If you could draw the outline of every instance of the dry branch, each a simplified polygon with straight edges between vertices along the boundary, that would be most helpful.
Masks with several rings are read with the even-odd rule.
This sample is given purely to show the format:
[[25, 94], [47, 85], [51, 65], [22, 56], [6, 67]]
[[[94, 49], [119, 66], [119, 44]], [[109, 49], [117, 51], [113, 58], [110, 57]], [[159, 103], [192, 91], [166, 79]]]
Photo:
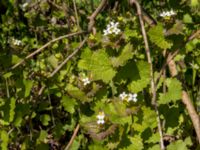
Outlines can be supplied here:
[[156, 99], [156, 88], [154, 78], [153, 64], [152, 63], [150, 51], [148, 42], [147, 35], [145, 30], [144, 23], [142, 16], [142, 10], [140, 5], [137, 0], [130, 0], [130, 4], [132, 5], [135, 4], [140, 23], [142, 34], [144, 41], [146, 53], [148, 62], [150, 65], [151, 84], [152, 100], [152, 104], [154, 107], [155, 111], [157, 115], [157, 119], [158, 129], [160, 137], [160, 144], [161, 150], [164, 150], [165, 148], [163, 138], [163, 136], [161, 122], [159, 113]]
[[[194, 128], [198, 138], [199, 144], [200, 142], [200, 120], [199, 116], [196, 111], [192, 103], [190, 98], [189, 97], [187, 92], [183, 90], [182, 93], [182, 101], [186, 106], [186, 108], [192, 121]], [[177, 70], [175, 65], [176, 65], [173, 59], [179, 52], [180, 50], [178, 49], [172, 53], [170, 52], [167, 57], [166, 61], [163, 65], [155, 82], [156, 86], [158, 84], [159, 80], [163, 73], [167, 65], [169, 66], [169, 69], [172, 76], [176, 76], [178, 71]], [[185, 44], [190, 41], [194, 39], [194, 38], [198, 38], [200, 35], [200, 30], [197, 30], [190, 36]], [[152, 17], [148, 17], [149, 19]], [[153, 20], [152, 21], [153, 23]]]
[[200, 119], [198, 114], [197, 114], [193, 104], [192, 103], [192, 102], [187, 92], [183, 90], [182, 93], [182, 102], [185, 104], [188, 111], [189, 115], [191, 119], [197, 135], [199, 143], [200, 143]]
[[78, 124], [75, 129], [71, 138], [68, 144], [65, 148], [64, 150], [69, 150], [71, 145], [72, 145], [75, 138], [79, 130], [80, 126], [79, 124]]
[[86, 42], [88, 38], [88, 36], [86, 36], [82, 42], [81, 42], [76, 50], [74, 50], [74, 52], [69, 55], [61, 64], [57, 67], [56, 68], [50, 75], [49, 78], [53, 77], [68, 61], [75, 55], [77, 54]]
[[65, 35], [59, 37], [52, 40], [48, 42], [44, 45], [30, 54], [28, 55], [22, 60], [18, 63], [11, 67], [11, 69], [15, 69], [16, 68], [26, 61], [27, 59], [31, 58], [35, 55], [41, 52], [42, 51], [51, 44], [62, 39], [70, 37], [77, 35], [79, 35], [84, 33], [86, 33], [82, 31], [80, 32], [72, 33]]

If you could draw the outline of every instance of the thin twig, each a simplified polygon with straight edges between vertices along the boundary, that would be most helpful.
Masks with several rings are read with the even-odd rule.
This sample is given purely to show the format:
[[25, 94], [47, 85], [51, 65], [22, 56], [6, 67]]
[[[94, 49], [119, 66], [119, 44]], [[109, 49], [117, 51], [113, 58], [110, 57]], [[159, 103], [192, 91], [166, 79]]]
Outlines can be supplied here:
[[[169, 53], [166, 60], [161, 69], [157, 78], [155, 82], [155, 85], [157, 85], [163, 73], [163, 72], [169, 63], [173, 60], [175, 56], [179, 53], [180, 49], [177, 49], [177, 50], [172, 53], [172, 52]], [[197, 38], [199, 36], [200, 32], [200, 30], [195, 31], [190, 37], [189, 35], [189, 37], [187, 41], [187, 42], [184, 43], [184, 46], [186, 44], [195, 38]]]
[[[80, 44], [78, 48], [63, 61], [50, 75], [49, 77], [51, 78], [52, 77], [68, 62], [74, 55], [76, 55], [85, 43], [87, 41], [88, 37], [87, 35], [82, 42]], [[94, 25], [96, 16], [98, 15], [104, 6], [106, 4], [107, 0], [102, 0], [102, 1], [95, 11], [94, 11], [90, 17], [88, 17], [89, 19], [88, 28], [88, 32], [91, 32]]]
[[52, 119], [53, 127], [55, 127], [55, 120], [52, 108], [53, 108], [52, 105], [51, 98], [49, 93], [49, 89], [48, 88], [48, 93], [47, 94], [48, 98], [51, 108], [51, 115]]
[[80, 29], [79, 20], [77, 9], [75, 0], [73, 0], [73, 5], [75, 13], [76, 21], [78, 29]]
[[45, 88], [45, 84], [44, 86], [43, 84], [38, 93], [39, 97], [43, 92]]
[[97, 8], [92, 14], [92, 15], [88, 17], [89, 21], [88, 28], [88, 32], [91, 32], [93, 27], [95, 23], [95, 19], [96, 17], [100, 12], [103, 8], [107, 2], [107, 0], [102, 0], [98, 7]]
[[[95, 23], [95, 19], [98, 14], [102, 10], [105, 5], [107, 1], [108, 0], [102, 0], [98, 7], [97, 8], [92, 14], [89, 18], [88, 16], [89, 21], [88, 26], [88, 33], [90, 33], [91, 32], [93, 27]], [[63, 61], [50, 75], [49, 78], [53, 77], [70, 59], [79, 52], [79, 51], [85, 43], [87, 41], [88, 37], [87, 35], [82, 42], [80, 44], [78, 48]], [[45, 88], [45, 86], [44, 86], [40, 89], [39, 94], [40, 95], [41, 95]]]
[[49, 78], [53, 77], [68, 61], [75, 55], [77, 54], [86, 42], [88, 38], [88, 36], [86, 36], [82, 42], [80, 44], [77, 49], [66, 58], [61, 64], [57, 67], [56, 68], [50, 75]]
[[15, 69], [16, 68], [26, 61], [28, 59], [32, 57], [40, 52], [45, 48], [49, 46], [51, 44], [62, 39], [77, 35], [79, 35], [84, 33], [86, 32], [82, 31], [80, 32], [72, 33], [65, 35], [59, 37], [52, 40], [48, 42], [44, 45], [35, 51], [28, 55], [22, 60], [18, 63], [11, 67], [11, 69]]
[[166, 60], [162, 66], [162, 67], [156, 80], [155, 81], [155, 85], [157, 85], [166, 67], [169, 63], [171, 61], [172, 61], [175, 56], [179, 53], [179, 49], [178, 49], [172, 53], [169, 53]]
[[[182, 101], [186, 106], [188, 112], [191, 119], [197, 135], [199, 143], [200, 143], [200, 119], [198, 114], [195, 109], [187, 92], [183, 90], [182, 93]], [[169, 63], [173, 61], [174, 62], [173, 58], [178, 54], [180, 50], [178, 49], [172, 53], [169, 53], [167, 57], [166, 61], [163, 65], [161, 69], [161, 71], [160, 71], [155, 83], [157, 85], [160, 79], [160, 78], [164, 72], [166, 67]], [[195, 31], [191, 36], [190, 35], [186, 43], [184, 44], [186, 44], [190, 41], [194, 39], [199, 37], [200, 35], [200, 30]], [[146, 22], [151, 26], [151, 25], [155, 26], [157, 24], [150, 24], [150, 22], [149, 21], [145, 19]], [[169, 69], [172, 69], [172, 67], [169, 67]], [[151, 17], [147, 17], [150, 19], [151, 19]], [[175, 69], [173, 66], [173, 70]], [[154, 20], [150, 21], [153, 22], [153, 21]]]
[[80, 126], [78, 123], [77, 125], [70, 140], [68, 144], [65, 148], [64, 150], [69, 150], [71, 145], [72, 145], [75, 138], [79, 130]]
[[149, 46], [146, 33], [144, 25], [144, 22], [142, 16], [142, 11], [140, 5], [137, 0], [130, 0], [130, 4], [135, 4], [136, 8], [137, 8], [137, 12], [139, 19], [141, 28], [144, 41], [146, 53], [148, 62], [150, 65], [150, 69], [151, 75], [150, 73], [151, 78], [151, 82], [152, 98], [152, 103], [156, 112], [157, 116], [158, 130], [159, 130], [160, 138], [160, 144], [161, 150], [164, 150], [165, 148], [163, 138], [163, 136], [161, 122], [159, 113], [156, 99], [156, 88], [154, 78], [153, 66], [152, 62], [151, 57]]

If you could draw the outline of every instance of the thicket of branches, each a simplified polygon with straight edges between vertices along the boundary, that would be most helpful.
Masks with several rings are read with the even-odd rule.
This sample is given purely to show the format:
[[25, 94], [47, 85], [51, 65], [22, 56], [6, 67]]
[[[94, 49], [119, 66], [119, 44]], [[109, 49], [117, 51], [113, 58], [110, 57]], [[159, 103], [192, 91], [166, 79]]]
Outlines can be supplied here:
[[161, 149], [176, 150], [198, 149], [200, 140], [200, 120], [199, 116], [200, 106], [200, 27], [199, 23], [200, 17], [200, 5], [197, 0], [185, 0], [177, 1], [171, 0], [153, 1], [143, 0], [19, 0], [1, 0], [0, 5], [0, 84], [0, 146], [2, 150], [11, 149], [32, 150], [39, 149], [43, 150], [47, 149], [64, 150], [72, 149], [107, 150], [121, 149], [134, 150], [157, 150]]

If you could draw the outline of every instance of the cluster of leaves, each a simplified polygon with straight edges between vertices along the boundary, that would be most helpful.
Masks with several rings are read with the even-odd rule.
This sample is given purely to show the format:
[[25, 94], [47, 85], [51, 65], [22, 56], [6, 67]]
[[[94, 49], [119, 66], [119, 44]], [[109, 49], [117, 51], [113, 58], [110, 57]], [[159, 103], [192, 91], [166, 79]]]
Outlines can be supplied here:
[[[159, 143], [160, 139], [157, 122], [157, 115], [151, 104], [151, 91], [150, 80], [151, 68], [146, 58], [143, 39], [141, 35], [139, 22], [136, 13], [127, 1], [108, 1], [103, 11], [98, 14], [93, 32], [89, 34], [89, 38], [78, 54], [68, 61], [54, 77], [48, 77], [78, 46], [87, 33], [77, 36], [62, 39], [51, 44], [40, 53], [29, 59], [15, 69], [9, 69], [14, 65], [18, 63], [28, 55], [38, 49], [51, 40], [69, 33], [74, 33], [78, 31], [87, 31], [88, 17], [99, 6], [100, 0], [91, 1], [83, 0], [69, 1], [33, 0], [24, 2], [17, 0], [1, 0], [0, 5], [1, 16], [0, 21], [0, 43], [1, 47], [0, 56], [0, 144], [1, 150], [12, 149], [42, 149], [64, 149], [70, 140], [76, 125], [80, 123], [80, 129], [71, 146], [72, 150], [81, 149], [101, 150], [105, 149], [156, 150], [160, 149]], [[200, 111], [200, 78], [199, 74], [200, 64], [199, 37], [195, 38], [190, 41], [187, 40], [190, 35], [199, 28], [196, 20], [200, 20], [199, 5], [195, 0], [187, 1], [176, 1], [168, 0], [163, 3], [155, 0], [151, 2], [144, 0], [140, 3], [157, 21], [156, 25], [150, 28], [146, 24], [154, 68], [155, 80], [165, 62], [165, 53], [173, 52], [179, 48], [181, 52], [174, 58], [180, 79], [171, 77], [167, 68], [165, 76], [160, 78], [157, 88], [157, 98], [164, 136], [165, 147], [169, 150], [179, 150], [196, 149], [197, 143], [192, 123], [185, 107], [181, 102], [181, 92], [183, 87], [187, 89], [197, 110]], [[120, 35], [103, 36], [103, 31], [108, 23], [113, 20], [119, 22]], [[123, 92], [137, 93], [138, 102], [125, 102], [120, 100], [119, 95]], [[170, 7], [176, 11], [177, 15], [167, 20], [158, 17], [159, 12]], [[105, 114], [105, 124], [99, 125], [96, 117], [102, 110]], [[90, 83], [86, 85], [82, 82], [82, 77], [88, 77]], [[22, 43], [18, 45], [13, 43], [13, 39], [19, 39]]]

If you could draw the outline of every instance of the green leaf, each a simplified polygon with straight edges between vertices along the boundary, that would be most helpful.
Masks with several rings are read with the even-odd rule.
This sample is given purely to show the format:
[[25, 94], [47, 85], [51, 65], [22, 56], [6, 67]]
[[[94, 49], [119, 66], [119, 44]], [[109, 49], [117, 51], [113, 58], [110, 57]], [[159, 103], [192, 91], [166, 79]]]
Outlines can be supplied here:
[[86, 96], [85, 93], [78, 88], [72, 85], [73, 84], [68, 84], [66, 88], [67, 91], [70, 96], [77, 99], [82, 101], [83, 102], [88, 102], [92, 100]]
[[129, 137], [129, 138], [131, 142], [131, 144], [127, 147], [122, 149], [127, 150], [143, 150], [144, 149], [143, 145], [143, 141], [140, 136], [136, 135], [133, 137]]
[[160, 93], [159, 96], [159, 104], [166, 104], [170, 102], [175, 102], [180, 99], [181, 99], [181, 95], [182, 87], [180, 81], [176, 80], [178, 79], [172, 78], [168, 78], [166, 81], [166, 85], [168, 89], [166, 93]]
[[30, 92], [33, 85], [33, 81], [29, 80], [23, 80], [23, 82], [25, 89], [24, 96], [27, 97], [30, 95]]
[[182, 34], [183, 34], [184, 23], [183, 25], [182, 21], [176, 21], [176, 22], [173, 26], [173, 27], [168, 30], [166, 30], [168, 31], [164, 34], [168, 36], [170, 35], [177, 34], [175, 35]]
[[20, 58], [16, 55], [12, 55], [12, 64], [15, 64], [21, 61], [23, 59]]
[[89, 150], [107, 150], [103, 145], [97, 144], [93, 144], [89, 145]]
[[160, 150], [160, 146], [161, 145], [157, 144], [155, 145], [154, 145], [147, 150]]
[[5, 130], [1, 130], [0, 134], [1, 132], [0, 140], [2, 141], [0, 142], [1, 146], [1, 150], [7, 150], [8, 148], [8, 144], [9, 138], [8, 134]]
[[186, 147], [189, 146], [193, 145], [192, 144], [192, 142], [189, 136], [188, 138], [186, 138], [183, 142], [182, 140], [178, 140], [172, 143], [168, 146], [167, 145], [167, 150], [186, 150], [190, 149]]
[[156, 26], [151, 28], [148, 33], [150, 41], [155, 44], [162, 49], [167, 49], [171, 48], [172, 45], [173, 44], [165, 40], [164, 34], [164, 30], [161, 24], [159, 24]]
[[135, 129], [134, 130], [139, 132], [139, 134], [142, 134], [142, 132], [149, 128], [153, 130], [156, 126], [157, 128], [157, 122], [156, 118], [157, 116], [154, 110], [151, 109], [147, 107], [144, 106], [141, 108], [141, 112], [138, 112], [138, 115], [134, 117], [135, 119], [133, 120], [135, 120], [133, 125], [131, 126]]
[[183, 18], [184, 23], [193, 23], [192, 17], [188, 14], [185, 14]]
[[110, 60], [105, 50], [101, 50], [103, 49], [93, 52], [92, 53], [89, 49], [85, 49], [81, 56], [81, 60], [79, 61], [78, 66], [81, 69], [85, 69], [92, 72], [91, 73], [94, 81], [95, 80], [102, 80], [106, 83], [107, 83], [112, 80], [113, 77], [115, 76], [116, 72], [112, 67]]
[[53, 55], [51, 55], [51, 56], [47, 58], [47, 62], [54, 68], [56, 68], [58, 65], [58, 59]]
[[5, 78], [9, 78], [14, 74], [11, 72], [9, 72], [5, 74], [2, 76]]
[[15, 106], [16, 100], [15, 98], [11, 98], [10, 103], [10, 109], [9, 114], [10, 112], [9, 122], [12, 122], [14, 118], [15, 113], [15, 109], [16, 105]]
[[3, 105], [1, 109], [2, 109], [3, 114], [1, 120], [0, 118], [0, 123], [4, 125], [9, 125], [9, 122], [10, 124], [13, 120], [15, 115], [15, 107], [16, 99], [12, 97], [11, 99], [6, 100], [5, 105]]
[[132, 58], [133, 56], [133, 52], [132, 51], [133, 47], [129, 42], [123, 49], [121, 53], [118, 57], [113, 57], [111, 60], [113, 66], [115, 67], [124, 66], [128, 60]]
[[15, 108], [16, 113], [15, 116], [13, 123], [16, 127], [20, 127], [22, 122], [23, 120], [24, 122], [24, 118], [22, 118], [26, 115], [29, 115], [30, 109], [30, 105], [28, 104], [20, 104], [20, 103], [16, 105], [16, 110]]
[[131, 92], [136, 93], [137, 93], [141, 91], [149, 85], [150, 81], [150, 66], [147, 62], [143, 61], [139, 61], [135, 64], [137, 65], [132, 67], [134, 68], [132, 68], [135, 72], [134, 77], [133, 75], [133, 80], [131, 82], [128, 86], [128, 88]]
[[71, 98], [68, 96], [63, 96], [61, 100], [61, 103], [64, 108], [64, 110], [72, 114], [75, 112], [75, 108], [74, 108], [77, 103], [76, 103], [75, 99]]
[[159, 143], [160, 139], [160, 136], [158, 132], [154, 134], [146, 141], [144, 142], [146, 143]]
[[40, 116], [40, 120], [44, 126], [48, 126], [49, 124], [50, 119], [51, 121], [51, 117], [47, 114], [42, 115]]
[[199, 0], [191, 0], [191, 5], [192, 7], [196, 7], [196, 6], [200, 5], [198, 1]]
[[46, 139], [48, 135], [47, 131], [43, 130], [41, 130], [38, 138], [37, 139], [36, 143], [37, 145], [42, 143], [45, 142], [45, 138]]

